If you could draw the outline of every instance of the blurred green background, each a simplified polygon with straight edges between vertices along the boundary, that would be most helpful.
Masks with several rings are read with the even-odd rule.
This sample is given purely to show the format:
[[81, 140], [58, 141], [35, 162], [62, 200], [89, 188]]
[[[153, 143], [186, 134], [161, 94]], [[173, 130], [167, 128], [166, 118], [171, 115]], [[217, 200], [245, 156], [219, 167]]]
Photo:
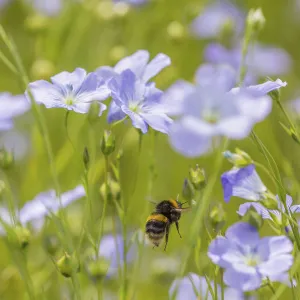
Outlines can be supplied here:
[[[48, 77], [64, 70], [71, 71], [80, 66], [90, 72], [103, 65], [114, 65], [119, 59], [140, 49], [147, 49], [153, 57], [161, 51], [172, 58], [172, 66], [165, 69], [155, 80], [160, 88], [165, 89], [177, 79], [182, 78], [192, 81], [194, 73], [203, 60], [203, 50], [209, 41], [200, 40], [190, 35], [188, 28], [191, 22], [209, 1], [191, 0], [156, 0], [140, 7], [132, 7], [126, 12], [122, 11], [117, 15], [112, 15], [110, 1], [87, 1], [83, 4], [66, 1], [66, 7], [57, 17], [49, 18], [37, 14], [22, 1], [13, 1], [0, 12], [0, 22], [15, 41], [31, 81]], [[215, 152], [197, 159], [187, 159], [170, 149], [167, 136], [158, 133], [153, 146], [150, 134], [144, 135], [140, 154], [138, 143], [138, 133], [127, 124], [122, 124], [113, 129], [117, 139], [117, 148], [124, 147], [124, 152], [120, 162], [122, 188], [125, 198], [130, 230], [144, 230], [145, 221], [153, 206], [147, 201], [149, 197], [157, 201], [181, 194], [183, 180], [188, 174], [189, 167], [197, 163], [204, 168], [208, 177], [213, 171]], [[82, 151], [87, 145], [91, 156], [90, 178], [96, 215], [99, 221], [103, 200], [98, 190], [103, 183], [104, 160], [100, 148], [100, 143], [104, 128], [110, 128], [106, 123], [106, 114], [91, 124], [85, 115], [70, 113], [68, 121], [68, 133], [75, 146], [75, 151], [68, 139], [65, 124], [65, 111], [61, 109], [48, 109], [41, 107], [47, 123], [55, 156], [55, 162], [62, 191], [67, 191], [79, 184], [83, 174]], [[300, 23], [296, 0], [253, 0], [234, 2], [246, 12], [251, 8], [261, 7], [266, 19], [266, 25], [259, 37], [261, 42], [284, 48], [293, 58], [292, 71], [280, 79], [288, 82], [288, 87], [282, 90], [282, 101], [286, 103], [297, 96], [300, 72], [300, 53], [299, 49]], [[53, 185], [46, 152], [33, 115], [29, 112], [16, 120], [15, 130], [29, 138], [29, 148], [25, 157], [17, 161], [13, 168], [7, 171], [18, 205], [22, 205], [39, 193], [51, 189]], [[168, 250], [165, 254], [161, 249], [147, 249], [142, 266], [140, 280], [135, 286], [137, 299], [167, 299], [168, 289], [175, 275], [171, 271], [177, 267], [193, 218], [197, 217], [192, 210], [181, 218], [181, 240], [175, 231], [171, 231]], [[299, 178], [299, 147], [284, 131], [278, 122], [285, 120], [275, 104], [272, 113], [267, 120], [256, 126], [256, 131], [274, 156], [286, 181], [287, 187], [297, 202], [297, 187], [295, 183]], [[50, 222], [42, 233], [32, 239], [27, 251], [29, 267], [36, 289], [42, 293], [39, 299], [70, 299], [68, 292], [71, 287], [70, 281], [59, 274], [43, 250], [42, 241], [44, 234], [55, 234], [55, 226]], [[3, 241], [0, 241], [0, 299], [27, 299], [24, 284]], [[15, 75], [0, 62], [0, 90], [20, 95], [24, 91]], [[66, 209], [75, 240], [80, 232], [84, 198]], [[250, 154], [252, 158], [265, 164], [264, 159], [249, 138], [242, 141], [230, 143], [230, 150], [237, 146]], [[84, 299], [96, 299], [96, 289], [83, 270], [79, 275]], [[242, 200], [233, 199], [225, 208], [228, 215], [228, 224], [238, 220], [235, 212]], [[183, 26], [179, 37], [170, 36], [170, 24], [175, 21]], [[223, 202], [221, 184], [217, 181], [211, 200]], [[104, 283], [107, 293], [116, 293], [119, 281], [108, 280]], [[157, 175], [151, 189], [149, 188], [150, 166], [153, 158]], [[163, 273], [158, 269], [156, 260], [171, 258]], [[209, 262], [203, 253], [198, 254], [204, 271]], [[266, 185], [275, 192], [272, 182], [264, 174], [260, 173]], [[195, 263], [191, 260], [187, 270], [196, 272]], [[106, 233], [111, 231], [110, 217], [105, 224]], [[208, 239], [203, 232], [202, 239], [204, 249]], [[225, 161], [223, 167], [224, 172], [232, 166]], [[114, 214], [113, 206], [109, 205], [108, 216]], [[1, 41], [0, 48], [6, 53], [5, 46]], [[115, 153], [109, 160], [115, 161]]]

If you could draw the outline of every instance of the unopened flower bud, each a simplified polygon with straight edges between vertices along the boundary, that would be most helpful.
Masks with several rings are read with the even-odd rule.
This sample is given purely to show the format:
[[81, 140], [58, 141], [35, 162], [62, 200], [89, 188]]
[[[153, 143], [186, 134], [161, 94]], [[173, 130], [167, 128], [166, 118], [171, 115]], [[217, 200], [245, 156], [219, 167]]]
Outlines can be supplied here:
[[249, 155], [245, 152], [237, 148], [235, 149], [235, 153], [228, 151], [223, 152], [224, 157], [231, 163], [236, 167], [240, 168], [248, 166], [248, 165], [253, 163], [253, 161]]
[[259, 9], [251, 9], [248, 14], [247, 18], [247, 22], [248, 26], [250, 26], [254, 32], [258, 32], [262, 30], [265, 24], [265, 18], [262, 12], [261, 8], [257, 8]]
[[104, 133], [101, 144], [101, 149], [102, 153], [106, 156], [110, 155], [115, 149], [115, 138], [113, 134], [109, 131], [105, 130]]
[[109, 176], [108, 181], [108, 190], [106, 194], [106, 185], [107, 184], [103, 183], [100, 188], [100, 193], [103, 198], [108, 197], [108, 201], [112, 201], [114, 199], [118, 201], [120, 198], [121, 193], [120, 184]]
[[278, 202], [274, 195], [268, 191], [264, 193], [264, 199], [260, 201], [267, 209], [274, 210], [278, 209]]
[[183, 38], [185, 35], [185, 29], [183, 25], [179, 22], [178, 21], [174, 21], [170, 23], [167, 28], [167, 32], [170, 37], [171, 38], [175, 40], [179, 40]]
[[61, 245], [59, 240], [57, 236], [55, 235], [47, 235], [49, 236], [45, 236], [43, 240], [43, 245], [46, 251], [51, 255], [55, 255], [60, 248]]
[[22, 249], [26, 248], [28, 246], [30, 239], [31, 235], [29, 230], [27, 228], [20, 226], [15, 226], [17, 227], [13, 228], [14, 234], [9, 234], [8, 236], [11, 243]]
[[0, 150], [0, 168], [5, 170], [10, 168], [14, 163], [14, 157], [12, 152], [8, 151], [4, 148]]
[[73, 254], [72, 256], [65, 252], [63, 256], [56, 262], [58, 269], [63, 276], [67, 277], [71, 277], [75, 272], [79, 272], [79, 264], [77, 260]]
[[252, 207], [250, 207], [250, 208], [242, 218], [242, 221], [246, 222], [250, 224], [256, 228], [259, 229], [263, 226], [263, 219], [261, 215]]
[[191, 203], [192, 199], [194, 198], [195, 192], [194, 188], [190, 181], [186, 178], [184, 181], [182, 191], [182, 195], [184, 199], [190, 203]]
[[90, 107], [88, 113], [88, 121], [92, 124], [96, 123], [99, 119], [100, 110], [100, 106], [98, 102], [97, 101], [93, 101], [90, 105]]
[[55, 73], [55, 68], [54, 64], [50, 61], [45, 59], [39, 59], [35, 60], [30, 70], [32, 78], [37, 80], [42, 79], [47, 79]]
[[219, 232], [222, 229], [226, 222], [226, 214], [221, 204], [217, 204], [219, 205], [215, 205], [210, 211], [209, 216], [209, 220], [210, 224], [215, 232]]
[[198, 163], [195, 168], [190, 168], [189, 173], [189, 179], [195, 190], [199, 191], [204, 188], [206, 184], [206, 180], [205, 173], [204, 169], [200, 169], [198, 165]]
[[45, 30], [47, 27], [49, 23], [49, 18], [40, 14], [34, 14], [27, 17], [24, 24], [25, 26], [25, 28], [34, 33], [38, 33]]
[[113, 19], [115, 15], [113, 9], [114, 3], [111, 2], [113, 1], [105, 0], [105, 1], [98, 2], [100, 3], [95, 7], [93, 5], [93, 10], [100, 19], [108, 21], [109, 20]]
[[89, 168], [90, 159], [89, 152], [87, 147], [85, 147], [83, 153], [83, 162], [86, 170], [90, 169]]
[[89, 276], [94, 280], [100, 280], [106, 276], [108, 270], [110, 265], [110, 261], [102, 257], [100, 257], [98, 258], [93, 260], [93, 259], [87, 262], [86, 266], [86, 270]]

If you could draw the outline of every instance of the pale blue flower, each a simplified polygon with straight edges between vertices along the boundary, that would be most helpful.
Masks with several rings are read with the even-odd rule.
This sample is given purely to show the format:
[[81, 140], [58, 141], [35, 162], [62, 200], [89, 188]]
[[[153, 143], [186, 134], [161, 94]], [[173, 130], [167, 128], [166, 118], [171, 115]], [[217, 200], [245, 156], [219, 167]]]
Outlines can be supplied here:
[[11, 0], [0, 0], [0, 9], [4, 8], [7, 4], [11, 2]]
[[30, 109], [30, 105], [24, 96], [25, 95], [11, 95], [11, 94], [7, 92], [4, 92], [0, 93], [0, 131], [4, 131], [13, 128], [13, 118], [23, 114]]
[[111, 90], [111, 94], [113, 101], [108, 116], [109, 123], [123, 118], [127, 115], [131, 119], [133, 126], [139, 129], [145, 134], [148, 130], [148, 126], [152, 127], [153, 129], [164, 133], [168, 133], [172, 120], [166, 115], [164, 106], [161, 103], [162, 92], [153, 85], [155, 84], [146, 84], [138, 78], [136, 76], [131, 70], [127, 69], [118, 76], [109, 81], [108, 86]]
[[119, 74], [128, 69], [132, 71], [135, 74], [136, 78], [145, 83], [155, 76], [165, 68], [171, 64], [171, 58], [165, 54], [161, 53], [157, 54], [149, 63], [150, 53], [146, 50], [139, 50], [134, 53], [120, 60], [113, 68], [108, 66], [99, 67], [96, 71], [100, 78], [102, 78], [107, 81]]
[[267, 191], [267, 189], [260, 178], [255, 169], [255, 164], [251, 164], [243, 168], [237, 168], [235, 167], [221, 175], [221, 179], [225, 201], [228, 202], [232, 196], [240, 197], [247, 200], [256, 201], [260, 200], [265, 199], [265, 194]]
[[[124, 244], [123, 235], [117, 234], [116, 236], [109, 234], [102, 237], [99, 248], [99, 256], [104, 258], [109, 261], [109, 268], [107, 272], [107, 277], [115, 276], [117, 273], [119, 268], [122, 268], [124, 264]], [[127, 247], [128, 251], [126, 257], [127, 264], [131, 262], [135, 259], [137, 249], [135, 244]]]
[[33, 7], [36, 11], [44, 15], [51, 17], [58, 15], [61, 11], [63, 7], [63, 0], [50, 0], [52, 1], [46, 0], [27, 0]]
[[[33, 95], [36, 102], [43, 104], [48, 108], [64, 108], [68, 110], [72, 110], [79, 113], [87, 113], [89, 110], [91, 102], [95, 101], [99, 103], [100, 107], [99, 116], [107, 108], [101, 101], [109, 97], [110, 92], [105, 83], [105, 82], [94, 73], [87, 74], [85, 70], [81, 68], [77, 68], [71, 73], [64, 71], [52, 77], [51, 78], [52, 83], [44, 80], [39, 80], [29, 84], [29, 88]], [[29, 99], [28, 91], [25, 92], [28, 99]]]
[[286, 275], [293, 263], [293, 257], [291, 253], [293, 250], [293, 244], [287, 237], [283, 236], [265, 237], [260, 239], [257, 229], [248, 223], [240, 222], [228, 227], [225, 237], [218, 236], [209, 246], [208, 255], [214, 263], [225, 269], [223, 279], [226, 285], [242, 291], [248, 291], [255, 290], [261, 286], [262, 280], [268, 278], [271, 280], [282, 280]]
[[[291, 59], [287, 52], [282, 49], [273, 47], [264, 46], [259, 44], [255, 44], [254, 46], [250, 47], [246, 59], [246, 65], [248, 73], [248, 79], [250, 79], [250, 83], [255, 83], [256, 80], [255, 77], [259, 77], [272, 76], [280, 75], [288, 73], [291, 68]], [[228, 49], [221, 45], [222, 44], [214, 43], [207, 46], [204, 53], [205, 60], [210, 63], [219, 64], [228, 64], [238, 71], [239, 70], [242, 56], [241, 46], [238, 46], [232, 49]]]
[[[239, 209], [237, 212], [240, 216], [244, 216], [251, 207], [252, 207], [256, 210], [258, 214], [260, 214], [263, 219], [268, 219], [275, 222], [276, 224], [285, 225], [287, 226], [287, 224], [283, 224], [283, 222], [288, 220], [284, 220], [283, 215], [283, 214], [287, 212], [282, 202], [280, 201], [278, 196], [276, 196], [276, 198], [278, 202], [278, 210], [274, 210], [265, 208], [262, 204], [254, 202], [246, 203], [240, 205]], [[286, 204], [288, 211], [287, 213], [290, 215], [297, 213], [300, 213], [300, 205], [292, 205], [293, 201], [292, 197], [290, 195], [286, 195]]]
[[192, 22], [191, 27], [192, 32], [199, 38], [211, 38], [218, 37], [223, 31], [225, 26], [229, 25], [235, 32], [237, 34], [241, 33], [243, 29], [244, 25], [244, 14], [236, 7], [228, 1], [223, 0], [221, 1], [217, 1], [205, 7], [198, 17]]
[[[177, 293], [175, 299], [176, 300], [194, 300], [201, 299], [212, 300], [214, 299], [210, 292], [209, 287], [205, 278], [198, 275], [194, 273], [189, 273], [188, 275], [180, 279], [177, 279], [173, 281], [171, 286], [169, 290], [169, 295], [170, 299], [177, 289]], [[241, 300], [245, 299], [242, 292], [231, 288], [225, 288], [224, 293], [224, 300]], [[221, 300], [221, 286], [217, 285], [218, 300]], [[214, 283], [212, 280], [210, 283], [212, 289], [214, 290]], [[253, 300], [256, 298], [252, 297], [248, 300]], [[195, 292], [194, 287], [195, 287], [197, 294]]]
[[135, 6], [139, 6], [147, 3], [150, 0], [113, 0], [113, 2], [117, 3], [122, 2]]

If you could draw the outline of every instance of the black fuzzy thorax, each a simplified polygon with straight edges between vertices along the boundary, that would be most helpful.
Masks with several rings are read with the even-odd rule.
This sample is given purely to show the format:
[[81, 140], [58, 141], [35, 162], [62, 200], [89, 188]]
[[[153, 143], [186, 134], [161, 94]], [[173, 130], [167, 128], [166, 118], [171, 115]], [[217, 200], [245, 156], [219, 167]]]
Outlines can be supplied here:
[[[176, 207], [169, 201], [167, 200], [162, 201], [156, 205], [155, 212], [163, 215], [169, 219], [170, 224], [176, 222], [178, 222], [181, 216], [181, 212], [177, 211], [176, 212]], [[182, 203], [178, 202], [178, 208], [181, 208], [181, 204]]]

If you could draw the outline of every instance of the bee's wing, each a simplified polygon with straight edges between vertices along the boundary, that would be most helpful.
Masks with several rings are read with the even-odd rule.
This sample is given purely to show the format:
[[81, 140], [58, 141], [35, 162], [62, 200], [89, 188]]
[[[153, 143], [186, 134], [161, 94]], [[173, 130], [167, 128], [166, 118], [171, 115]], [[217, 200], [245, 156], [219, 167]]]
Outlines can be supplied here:
[[191, 210], [191, 208], [189, 207], [187, 208], [175, 208], [174, 210], [178, 212], [186, 212]]
[[152, 200], [154, 199], [150, 196], [147, 196], [145, 199], [149, 202], [155, 205], [159, 204], [158, 203]]

